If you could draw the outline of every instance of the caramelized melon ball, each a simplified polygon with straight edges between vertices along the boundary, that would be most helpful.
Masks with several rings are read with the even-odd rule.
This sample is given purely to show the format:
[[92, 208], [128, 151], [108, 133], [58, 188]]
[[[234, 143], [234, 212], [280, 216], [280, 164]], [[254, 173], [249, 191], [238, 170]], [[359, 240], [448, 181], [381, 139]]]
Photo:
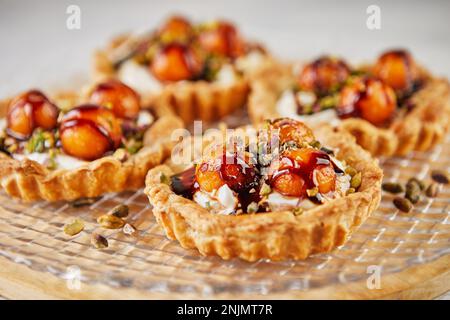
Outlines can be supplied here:
[[298, 82], [302, 90], [313, 91], [322, 94], [328, 93], [341, 84], [347, 79], [350, 74], [350, 69], [344, 61], [339, 59], [328, 57], [322, 57], [305, 66], [299, 76]]
[[325, 152], [311, 148], [300, 148], [298, 149], [288, 149], [281, 154], [279, 163], [273, 164], [270, 175], [271, 179], [271, 184], [274, 189], [283, 195], [301, 197], [305, 195], [306, 189], [314, 187], [318, 187], [319, 193], [327, 193], [335, 189], [336, 179], [336, 174], [329, 157]]
[[318, 187], [320, 193], [325, 194], [335, 190], [336, 184], [336, 174], [334, 169], [331, 164], [329, 165], [319, 165], [313, 172], [313, 180], [314, 184]]
[[418, 72], [416, 64], [409, 52], [402, 50], [396, 50], [394, 51], [390, 51], [385, 53], [380, 56], [374, 68], [374, 74], [390, 86], [395, 90], [401, 92], [406, 92], [412, 89], [413, 84], [417, 80]]
[[271, 185], [274, 190], [286, 196], [299, 197], [303, 197], [306, 192], [306, 185], [305, 181], [302, 176], [292, 173], [287, 172], [277, 177], [272, 181]]
[[197, 166], [196, 173], [196, 180], [198, 183], [201, 190], [208, 192], [215, 190], [226, 184], [233, 190], [238, 193], [256, 186], [257, 182], [257, 173], [255, 167], [250, 163], [249, 159], [242, 159], [236, 154], [232, 154], [232, 155], [224, 153], [213, 159], [207, 159]]
[[44, 94], [36, 90], [31, 90], [20, 95], [12, 100], [8, 106], [7, 121], [7, 133], [18, 139], [28, 139], [36, 128], [41, 128], [47, 130], [52, 129], [56, 127], [59, 110]]
[[113, 144], [106, 131], [92, 121], [84, 119], [76, 119], [63, 122], [60, 128], [60, 138], [63, 150], [69, 155], [83, 160], [90, 161], [100, 158], [108, 151], [112, 150], [112, 146]]
[[172, 16], [165, 22], [159, 30], [159, 34], [160, 38], [164, 41], [185, 41], [192, 37], [193, 29], [191, 24], [188, 19], [182, 16]]
[[369, 78], [364, 79], [360, 79], [345, 87], [341, 92], [337, 108], [337, 112], [340, 117], [343, 118], [354, 116], [360, 117], [370, 122], [375, 125], [380, 126], [386, 124], [392, 117], [396, 109], [396, 98], [394, 90], [382, 81], [377, 79]]
[[208, 26], [199, 33], [199, 42], [203, 49], [207, 52], [222, 56], [225, 56], [233, 59], [243, 55], [245, 52], [245, 45], [235, 26], [230, 23], [223, 21], [219, 21]]
[[198, 53], [186, 45], [178, 43], [170, 43], [170, 44], [163, 46], [155, 55], [151, 63], [150, 68], [153, 74], [161, 81], [173, 81], [190, 80], [195, 78], [201, 73], [203, 66], [202, 62]]
[[279, 135], [280, 145], [286, 142], [293, 141], [300, 145], [305, 142], [309, 143], [315, 140], [314, 134], [310, 128], [306, 126], [303, 122], [298, 121], [288, 118], [282, 118], [271, 121], [270, 128], [271, 129], [279, 130]]
[[96, 85], [90, 94], [89, 101], [94, 104], [104, 106], [112, 110], [117, 117], [125, 119], [137, 119], [140, 109], [140, 99], [138, 94], [131, 88], [119, 81], [115, 80], [110, 80]]
[[103, 132], [107, 133], [106, 134], [112, 142], [112, 148], [116, 148], [120, 145], [122, 137], [122, 130], [119, 122], [112, 111], [104, 107], [96, 105], [90, 104], [85, 104], [72, 109], [64, 116], [62, 120], [62, 124], [69, 121], [74, 120], [89, 120]]

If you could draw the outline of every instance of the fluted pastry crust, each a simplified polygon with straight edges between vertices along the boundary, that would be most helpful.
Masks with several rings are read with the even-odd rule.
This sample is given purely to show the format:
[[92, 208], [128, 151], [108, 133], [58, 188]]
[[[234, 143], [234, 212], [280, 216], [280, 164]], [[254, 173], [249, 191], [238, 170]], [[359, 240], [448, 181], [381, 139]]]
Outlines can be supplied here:
[[[414, 107], [409, 113], [399, 113], [389, 127], [385, 128], [377, 127], [361, 118], [353, 118], [342, 120], [339, 126], [351, 133], [355, 137], [358, 144], [375, 156], [381, 156], [405, 155], [412, 151], [427, 151], [442, 141], [450, 126], [450, 85], [447, 79], [431, 77], [430, 75], [425, 86], [410, 97]], [[281, 117], [276, 109], [276, 103], [281, 93], [286, 89], [294, 85], [295, 81], [292, 75], [292, 65], [280, 65], [266, 68], [252, 84], [249, 99], [249, 114], [253, 123], [259, 123], [265, 119], [271, 119]]]
[[[73, 169], [62, 169], [50, 170], [37, 162], [29, 159], [19, 160], [11, 158], [7, 154], [0, 152], [0, 182], [3, 189], [11, 196], [26, 201], [45, 200], [49, 201], [70, 200], [85, 197], [95, 197], [107, 192], [115, 192], [136, 189], [143, 186], [146, 174], [149, 169], [163, 162], [170, 154], [173, 144], [170, 140], [171, 134], [174, 129], [183, 127], [182, 121], [174, 115], [166, 114], [157, 119], [145, 133], [144, 138], [144, 147], [125, 161], [121, 161], [113, 156], [107, 156], [90, 162]], [[71, 103], [79, 99], [76, 93], [68, 92], [57, 94], [53, 100], [58, 103]], [[0, 117], [5, 116], [8, 101], [0, 102]]]
[[337, 149], [337, 158], [342, 159], [362, 173], [362, 184], [357, 192], [305, 211], [302, 215], [296, 216], [290, 211], [283, 211], [254, 214], [232, 215], [221, 215], [213, 214], [193, 201], [175, 194], [168, 185], [161, 182], [161, 174], [172, 175], [175, 171], [168, 165], [157, 166], [148, 172], [145, 191], [153, 208], [153, 213], [169, 238], [178, 240], [184, 248], [196, 248], [202, 255], [217, 255], [224, 259], [236, 257], [250, 261], [266, 258], [274, 260], [293, 259], [304, 259], [313, 253], [327, 252], [344, 243], [349, 235], [375, 210], [379, 203], [381, 195], [380, 186], [382, 178], [382, 172], [377, 163], [371, 156], [354, 142], [354, 138], [345, 132], [338, 132], [327, 126], [317, 131], [316, 135], [324, 144]]
[[[221, 118], [244, 106], [247, 101], [249, 90], [249, 81], [259, 69], [268, 65], [272, 65], [273, 61], [272, 57], [266, 54], [264, 59], [256, 70], [246, 70], [244, 75], [236, 78], [232, 84], [222, 84], [214, 82], [201, 81], [180, 81], [175, 83], [164, 85], [159, 93], [148, 94], [143, 96], [143, 100], [146, 105], [159, 109], [168, 107], [174, 111], [182, 118], [185, 123], [189, 124], [194, 120], [213, 121]], [[117, 77], [112, 61], [109, 57], [111, 52], [130, 37], [130, 35], [125, 35], [112, 40], [105, 49], [97, 51], [94, 56], [93, 75], [94, 79], [101, 80]]]

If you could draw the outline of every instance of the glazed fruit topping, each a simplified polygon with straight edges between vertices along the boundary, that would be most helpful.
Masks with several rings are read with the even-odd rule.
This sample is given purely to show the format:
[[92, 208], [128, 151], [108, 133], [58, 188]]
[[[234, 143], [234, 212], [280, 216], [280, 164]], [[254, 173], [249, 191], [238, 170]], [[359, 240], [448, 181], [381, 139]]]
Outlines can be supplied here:
[[310, 143], [315, 140], [314, 134], [311, 129], [302, 122], [288, 118], [279, 118], [281, 119], [276, 119], [269, 122], [269, 128], [272, 136], [277, 130], [278, 132], [279, 141], [281, 145], [287, 142], [293, 142], [298, 145], [302, 145], [304, 143]]
[[317, 192], [324, 194], [334, 191], [336, 182], [336, 173], [332, 163], [328, 154], [322, 151], [312, 148], [289, 149], [282, 153], [278, 162], [273, 162], [271, 167], [270, 184], [275, 191], [287, 196], [304, 197], [308, 196], [307, 191], [317, 187]]
[[168, 19], [165, 22], [162, 26], [158, 31], [158, 34], [161, 41], [166, 43], [176, 41], [181, 42], [185, 42], [189, 40], [193, 35], [194, 31], [192, 25], [189, 20], [185, 17], [181, 16], [173, 16]]
[[60, 125], [60, 138], [62, 147], [65, 152], [70, 155], [85, 160], [94, 160], [103, 156], [106, 152], [114, 150], [120, 145], [122, 137], [122, 132], [120, 124], [112, 111], [104, 107], [96, 105], [89, 104], [76, 107], [68, 112], [63, 118]]
[[11, 101], [8, 107], [7, 120], [7, 133], [16, 139], [23, 140], [30, 138], [33, 132], [37, 128], [41, 128], [45, 130], [49, 130], [54, 129], [57, 125], [57, 119], [59, 114], [59, 110], [42, 92], [35, 90], [31, 90], [20, 95]]
[[410, 53], [404, 50], [395, 50], [386, 52], [380, 56], [374, 67], [374, 74], [390, 86], [401, 95], [408, 94], [413, 88], [415, 83], [418, 79], [418, 72], [416, 64]]
[[234, 25], [225, 21], [218, 21], [203, 28], [199, 35], [199, 43], [205, 51], [216, 55], [228, 57], [234, 59], [244, 54], [245, 49], [245, 45]]
[[197, 166], [196, 171], [196, 180], [199, 184], [199, 188], [207, 192], [211, 192], [219, 188], [226, 183], [234, 192], [240, 193], [250, 189], [256, 187], [258, 183], [257, 178], [257, 171], [256, 166], [252, 165], [249, 157], [242, 158], [236, 153], [230, 153], [224, 152], [214, 158], [208, 159]]
[[[253, 151], [251, 139], [243, 139], [247, 144], [240, 149], [235, 144], [228, 145], [227, 149], [220, 145], [207, 151], [199, 164], [185, 171], [171, 177], [170, 184], [175, 193], [194, 200], [204, 207], [223, 214], [236, 213], [254, 213], [280, 209], [292, 208], [294, 202], [295, 209], [305, 198], [318, 204], [354, 191], [361, 185], [356, 180], [361, 178], [361, 173], [350, 167], [346, 166], [334, 157], [334, 153], [331, 149], [323, 148], [314, 138], [310, 129], [301, 122], [285, 118], [268, 121], [269, 126], [262, 131], [280, 136], [284, 139], [276, 150], [272, 150], [267, 162], [260, 155], [260, 143], [266, 144], [265, 134], [259, 132], [257, 136], [257, 151]], [[273, 130], [286, 127], [291, 129], [281, 133]], [[222, 189], [228, 187], [228, 193]], [[229, 205], [234, 205], [230, 210]], [[233, 193], [230, 197], [229, 191]]]
[[121, 82], [116, 80], [109, 80], [96, 85], [95, 87], [91, 92], [89, 98], [90, 103], [103, 106], [109, 108], [118, 117], [124, 119], [137, 119], [140, 109], [140, 97], [134, 90]]
[[299, 76], [298, 83], [301, 89], [307, 91], [312, 91], [320, 95], [325, 95], [339, 88], [350, 75], [350, 70], [346, 63], [343, 60], [324, 56], [317, 59], [311, 63], [305, 66]]
[[356, 79], [351, 83], [344, 87], [340, 94], [339, 102], [337, 108], [337, 113], [340, 118], [360, 117], [378, 126], [382, 126], [386, 124], [391, 120], [395, 113], [397, 102], [396, 96], [394, 90], [388, 85], [382, 81], [374, 78], [366, 77]]
[[153, 57], [150, 67], [152, 72], [160, 81], [169, 82], [185, 80], [192, 80], [199, 76], [203, 69], [203, 63], [200, 55], [194, 48], [184, 44], [174, 42], [163, 46], [162, 46]]

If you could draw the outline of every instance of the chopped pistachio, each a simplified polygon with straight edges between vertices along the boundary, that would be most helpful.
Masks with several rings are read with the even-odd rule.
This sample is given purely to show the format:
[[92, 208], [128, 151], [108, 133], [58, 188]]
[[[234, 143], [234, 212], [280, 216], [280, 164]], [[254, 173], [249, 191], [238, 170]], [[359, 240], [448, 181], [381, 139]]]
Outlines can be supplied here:
[[315, 140], [311, 142], [310, 145], [311, 146], [314, 148], [318, 148], [317, 149], [321, 147], [321, 143], [319, 141]]
[[406, 185], [405, 198], [406, 198], [412, 202], [413, 204], [417, 203], [420, 199], [420, 195], [421, 191], [420, 185], [415, 181], [414, 180], [410, 180]]
[[103, 236], [97, 233], [92, 233], [91, 238], [91, 243], [95, 248], [100, 249], [107, 248], [109, 244], [108, 245], [108, 240]]
[[433, 170], [431, 173], [431, 178], [438, 183], [444, 184], [448, 184], [450, 180], [448, 172], [447, 172], [440, 170]]
[[78, 207], [90, 205], [94, 204], [95, 202], [101, 198], [102, 197], [99, 197], [95, 198], [81, 198], [76, 200], [70, 203], [74, 207]]
[[129, 212], [129, 208], [128, 206], [124, 204], [122, 204], [115, 206], [109, 213], [109, 214], [119, 218], [123, 218], [127, 217]]
[[160, 182], [165, 184], [170, 185], [170, 181], [169, 177], [162, 172], [161, 171], [160, 178]]
[[347, 190], [346, 195], [350, 194], [355, 193], [356, 190], [354, 190], [356, 189], [351, 187]]
[[262, 196], [268, 196], [271, 192], [271, 188], [268, 184], [264, 183], [263, 184], [261, 187], [259, 194]]
[[118, 217], [112, 215], [106, 214], [101, 216], [97, 219], [97, 221], [103, 228], [110, 229], [118, 229], [123, 227], [125, 223], [125, 221]]
[[357, 189], [358, 189], [361, 184], [362, 180], [362, 176], [361, 172], [359, 172], [352, 176], [350, 184], [352, 185], [350, 186], [356, 190]]
[[247, 207], [247, 213], [256, 213], [258, 210], [258, 204], [255, 202], [251, 202]]
[[315, 188], [308, 189], [306, 190], [308, 197], [314, 197], [318, 194], [319, 190], [318, 187], [313, 187]]
[[425, 191], [426, 196], [432, 198], [436, 197], [437, 196], [439, 191], [439, 187], [437, 183], [431, 183], [427, 188]]
[[408, 180], [407, 184], [412, 183], [416, 183], [422, 192], [425, 188], [426, 187], [424, 182], [414, 177]]
[[395, 197], [393, 201], [393, 202], [397, 209], [398, 209], [404, 212], [410, 212], [413, 206], [411, 202], [408, 199], [400, 197]]
[[64, 233], [66, 233], [68, 235], [73, 236], [79, 233], [83, 230], [85, 226], [83, 221], [79, 219], [75, 219], [70, 223], [65, 225], [64, 228]]
[[114, 152], [113, 157], [122, 162], [126, 161], [128, 157], [128, 155], [125, 149], [123, 148], [119, 148]]
[[387, 182], [382, 184], [382, 189], [387, 192], [395, 194], [399, 193], [404, 192], [404, 188], [401, 184], [393, 182]]
[[357, 170], [350, 166], [349, 166], [345, 169], [345, 173], [353, 177], [353, 176], [357, 174]]
[[303, 208], [299, 207], [296, 207], [292, 209], [292, 214], [293, 212], [294, 216], [298, 216], [302, 214], [303, 214], [304, 211]]

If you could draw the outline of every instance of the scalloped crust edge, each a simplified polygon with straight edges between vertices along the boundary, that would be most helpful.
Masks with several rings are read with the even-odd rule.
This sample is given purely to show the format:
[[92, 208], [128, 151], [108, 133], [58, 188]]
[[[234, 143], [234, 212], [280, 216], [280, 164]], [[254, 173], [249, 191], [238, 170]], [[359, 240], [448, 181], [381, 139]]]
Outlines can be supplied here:
[[[431, 149], [443, 140], [450, 125], [450, 85], [447, 79], [431, 77], [426, 85], [412, 96], [412, 102], [416, 105], [412, 111], [395, 119], [389, 128], [379, 128], [362, 119], [357, 118], [345, 119], [339, 125], [353, 135], [361, 146], [375, 156], [402, 156], [414, 151], [425, 151]], [[249, 99], [249, 113], [252, 123], [259, 123], [265, 119], [278, 118], [279, 115], [274, 108], [280, 92], [294, 83], [292, 77], [289, 65], [279, 65], [265, 70], [258, 79], [253, 82]]]
[[[144, 136], [144, 146], [140, 151], [123, 162], [111, 156], [101, 158], [71, 170], [61, 169], [52, 171], [37, 162], [27, 159], [20, 161], [13, 159], [0, 151], [0, 184], [9, 196], [21, 199], [26, 202], [40, 200], [54, 201], [65, 200], [69, 201], [85, 197], [95, 197], [108, 192], [115, 192], [138, 189], [144, 185], [145, 177], [149, 169], [161, 163], [168, 157], [175, 142], [170, 141], [172, 131], [178, 128], [183, 128], [183, 123], [179, 118], [173, 115], [164, 115], [156, 120], [154, 124], [148, 129]], [[4, 114], [6, 103], [0, 103], [1, 114]]]
[[175, 172], [168, 166], [162, 165], [154, 168], [147, 174], [145, 191], [153, 208], [153, 213], [169, 238], [178, 240], [183, 248], [196, 248], [203, 256], [217, 255], [224, 259], [239, 258], [250, 261], [266, 258], [273, 260], [304, 259], [315, 253], [328, 252], [345, 243], [348, 236], [380, 205], [382, 172], [374, 159], [354, 142], [354, 138], [345, 132], [337, 132], [329, 127], [323, 127], [316, 134], [325, 144], [338, 149], [338, 158], [344, 159], [362, 173], [362, 183], [358, 192], [306, 211], [301, 216], [295, 216], [288, 211], [236, 216], [214, 215], [194, 202], [175, 194], [169, 186], [160, 182], [161, 172], [169, 176]]

